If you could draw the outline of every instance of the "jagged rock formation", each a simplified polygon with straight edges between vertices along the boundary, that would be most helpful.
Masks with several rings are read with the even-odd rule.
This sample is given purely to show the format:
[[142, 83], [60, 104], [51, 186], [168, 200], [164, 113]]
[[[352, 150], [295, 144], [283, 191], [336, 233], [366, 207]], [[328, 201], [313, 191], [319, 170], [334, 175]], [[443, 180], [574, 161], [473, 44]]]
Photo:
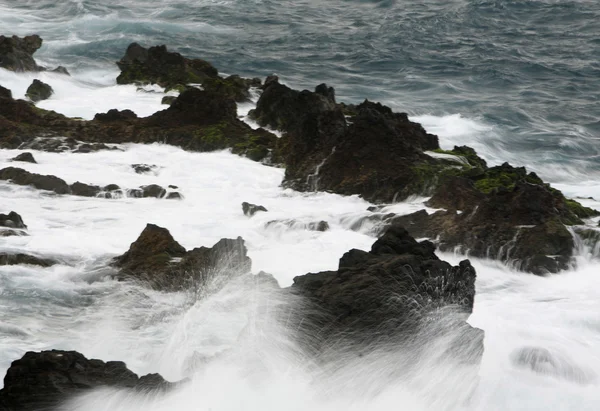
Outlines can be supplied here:
[[250, 273], [251, 262], [247, 255], [247, 250], [241, 237], [234, 239], [222, 239], [211, 248], [201, 247], [188, 251], [173, 238], [167, 229], [152, 224], [148, 224], [136, 241], [132, 243], [128, 252], [114, 259], [114, 265], [120, 269], [120, 277], [139, 280], [148, 284], [152, 287], [163, 290], [180, 290], [185, 288], [200, 287], [206, 286], [214, 280], [221, 282], [229, 278]]

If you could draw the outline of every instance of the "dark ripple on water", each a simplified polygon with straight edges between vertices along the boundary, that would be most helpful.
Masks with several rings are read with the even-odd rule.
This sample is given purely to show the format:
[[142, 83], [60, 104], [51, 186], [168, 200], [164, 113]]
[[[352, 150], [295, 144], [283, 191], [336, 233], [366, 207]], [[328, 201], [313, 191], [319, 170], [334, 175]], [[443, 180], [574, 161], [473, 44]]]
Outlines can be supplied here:
[[543, 172], [545, 164], [575, 164], [589, 175], [599, 176], [600, 62], [600, 39], [600, 3], [593, 1], [424, 0], [419, 2], [404, 2], [389, 0], [276, 1], [264, 0], [145, 1], [137, 0], [115, 2], [107, 0], [35, 1], [19, 1], [0, 21], [18, 35], [37, 30], [48, 42], [40, 53], [43, 59], [70, 63], [74, 68], [112, 63], [121, 56], [125, 47], [134, 40], [147, 45], [163, 43], [186, 54], [206, 58], [226, 72], [260, 77], [275, 71], [290, 85], [309, 88], [324, 80], [335, 86], [340, 98], [356, 102], [366, 97], [387, 102], [411, 114], [461, 114], [466, 117], [483, 119], [500, 131], [490, 138]]

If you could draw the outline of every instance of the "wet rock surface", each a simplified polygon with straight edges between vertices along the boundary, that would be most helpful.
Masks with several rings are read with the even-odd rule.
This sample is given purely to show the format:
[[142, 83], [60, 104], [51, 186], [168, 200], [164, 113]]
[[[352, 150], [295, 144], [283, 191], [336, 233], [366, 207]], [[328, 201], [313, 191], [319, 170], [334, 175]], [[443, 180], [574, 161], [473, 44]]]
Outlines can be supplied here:
[[150, 374], [140, 378], [126, 367], [125, 363], [118, 361], [105, 362], [97, 359], [88, 359], [80, 353], [73, 351], [52, 350], [39, 352], [28, 352], [20, 359], [13, 362], [8, 370], [4, 379], [4, 386], [0, 391], [0, 409], [10, 411], [24, 411], [53, 410], [58, 409], [63, 402], [79, 394], [83, 394], [95, 388], [110, 387], [129, 389], [133, 392], [164, 391], [174, 388], [176, 384], [168, 382], [157, 374]]
[[251, 217], [257, 213], [258, 212], [266, 212], [268, 211], [264, 206], [260, 205], [252, 204], [247, 202], [243, 202], [242, 205], [242, 210], [245, 216]]
[[43, 267], [49, 267], [58, 263], [57, 261], [50, 259], [42, 258], [35, 256], [27, 254], [21, 253], [12, 254], [8, 253], [0, 253], [0, 265], [33, 265]]
[[39, 71], [43, 69], [35, 63], [33, 55], [42, 45], [42, 39], [37, 35], [32, 35], [21, 38], [16, 36], [9, 37], [5, 36], [0, 36], [0, 67], [8, 70], [17, 72], [34, 71]]
[[10, 160], [12, 161], [16, 161], [33, 163], [36, 164], [37, 162], [34, 157], [32, 153], [28, 152], [24, 152], [15, 157]]
[[149, 223], [136, 241], [132, 243], [128, 252], [114, 259], [114, 265], [120, 269], [120, 277], [140, 281], [154, 288], [162, 290], [180, 290], [184, 288], [202, 287], [207, 286], [214, 282], [221, 282], [232, 277], [249, 273], [251, 268], [251, 261], [247, 256], [247, 250], [241, 237], [234, 239], [222, 239], [212, 247], [200, 247], [188, 251], [175, 240], [167, 229]]
[[[429, 241], [416, 242], [402, 226], [393, 226], [373, 245], [370, 252], [355, 249], [347, 252], [340, 258], [338, 270], [307, 274], [295, 278], [291, 290], [313, 301], [317, 308], [308, 311], [302, 316], [303, 326], [314, 330], [322, 341], [316, 341], [317, 347], [329, 346], [339, 340], [375, 344], [391, 341], [407, 341], [432, 324], [438, 327], [437, 320], [446, 316], [454, 318], [453, 327], [459, 330], [457, 344], [461, 341], [468, 341], [469, 349], [454, 353], [464, 361], [477, 364], [483, 351], [482, 332], [469, 326], [465, 322], [473, 308], [476, 273], [468, 260], [464, 260], [457, 266], [453, 266], [435, 256], [435, 246]], [[443, 310], [451, 307], [451, 314]]]
[[51, 86], [35, 78], [32, 83], [26, 91], [26, 95], [30, 100], [34, 102], [38, 102], [50, 98], [54, 92]]
[[27, 229], [27, 224], [26, 226], [22, 218], [18, 213], [12, 211], [7, 214], [0, 214], [0, 226], [4, 227], [22, 229]]

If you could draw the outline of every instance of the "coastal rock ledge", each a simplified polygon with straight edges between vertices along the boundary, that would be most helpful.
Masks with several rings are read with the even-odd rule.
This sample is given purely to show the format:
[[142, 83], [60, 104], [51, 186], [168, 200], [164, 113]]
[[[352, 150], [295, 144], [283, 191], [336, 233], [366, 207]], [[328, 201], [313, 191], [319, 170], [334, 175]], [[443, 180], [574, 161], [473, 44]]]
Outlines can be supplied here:
[[58, 409], [61, 403], [79, 394], [83, 394], [95, 388], [108, 387], [121, 388], [139, 392], [160, 391], [166, 391], [178, 384], [167, 382], [158, 374], [150, 374], [140, 377], [127, 368], [124, 362], [116, 361], [105, 362], [95, 359], [88, 359], [80, 353], [73, 351], [65, 351], [53, 350], [38, 352], [28, 352], [20, 359], [13, 362], [8, 370], [4, 379], [4, 388], [0, 390], [0, 411], [33, 411]]

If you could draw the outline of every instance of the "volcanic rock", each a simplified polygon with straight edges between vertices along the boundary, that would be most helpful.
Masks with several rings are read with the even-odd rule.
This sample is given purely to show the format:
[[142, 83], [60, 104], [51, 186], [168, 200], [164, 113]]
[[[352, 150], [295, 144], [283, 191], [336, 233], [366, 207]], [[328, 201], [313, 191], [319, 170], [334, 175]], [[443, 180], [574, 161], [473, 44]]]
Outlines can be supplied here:
[[10, 160], [12, 161], [17, 161], [33, 163], [37, 163], [37, 162], [33, 156], [32, 153], [28, 152], [24, 152]]
[[251, 217], [258, 212], [266, 212], [268, 211], [264, 206], [260, 205], [252, 204], [247, 202], [243, 202], [242, 205], [242, 209], [245, 216]]
[[110, 387], [129, 389], [136, 391], [163, 391], [173, 388], [176, 384], [165, 381], [159, 374], [150, 374], [140, 378], [126, 367], [125, 363], [118, 361], [105, 362], [95, 359], [88, 359], [78, 352], [53, 350], [38, 352], [28, 352], [20, 359], [13, 362], [8, 370], [4, 379], [4, 386], [0, 391], [0, 408], [12, 411], [35, 411], [43, 409], [55, 409], [63, 402], [79, 394], [86, 393], [95, 388]]
[[35, 78], [32, 83], [28, 88], [26, 92], [26, 97], [28, 97], [31, 101], [36, 102], [50, 98], [54, 92], [51, 86]]
[[473, 308], [476, 273], [468, 260], [461, 261], [458, 266], [453, 266], [435, 256], [435, 246], [429, 241], [418, 242], [402, 227], [396, 225], [389, 228], [383, 236], [373, 244], [371, 251], [350, 250], [341, 257], [337, 271], [329, 271], [295, 277], [292, 291], [314, 302], [318, 308], [308, 310], [301, 316], [305, 327], [311, 327], [321, 340], [321, 346], [330, 344], [339, 339], [349, 339], [354, 342], [373, 344], [399, 339], [403, 341], [412, 337], [422, 328], [444, 316], [448, 307], [452, 307], [452, 318], [459, 318], [460, 333], [473, 344], [473, 350], [468, 350], [466, 361], [477, 362], [482, 354], [482, 332], [473, 329], [465, 323]]
[[18, 213], [11, 211], [8, 215], [4, 214], [0, 214], [0, 226], [12, 228], [27, 229], [27, 227], [23, 221], [22, 217]]
[[0, 67], [8, 70], [17, 72], [32, 71], [40, 71], [42, 68], [37, 65], [32, 55], [42, 46], [42, 40], [37, 34], [20, 38], [16, 36], [8, 37], [4, 36], [0, 36]]

